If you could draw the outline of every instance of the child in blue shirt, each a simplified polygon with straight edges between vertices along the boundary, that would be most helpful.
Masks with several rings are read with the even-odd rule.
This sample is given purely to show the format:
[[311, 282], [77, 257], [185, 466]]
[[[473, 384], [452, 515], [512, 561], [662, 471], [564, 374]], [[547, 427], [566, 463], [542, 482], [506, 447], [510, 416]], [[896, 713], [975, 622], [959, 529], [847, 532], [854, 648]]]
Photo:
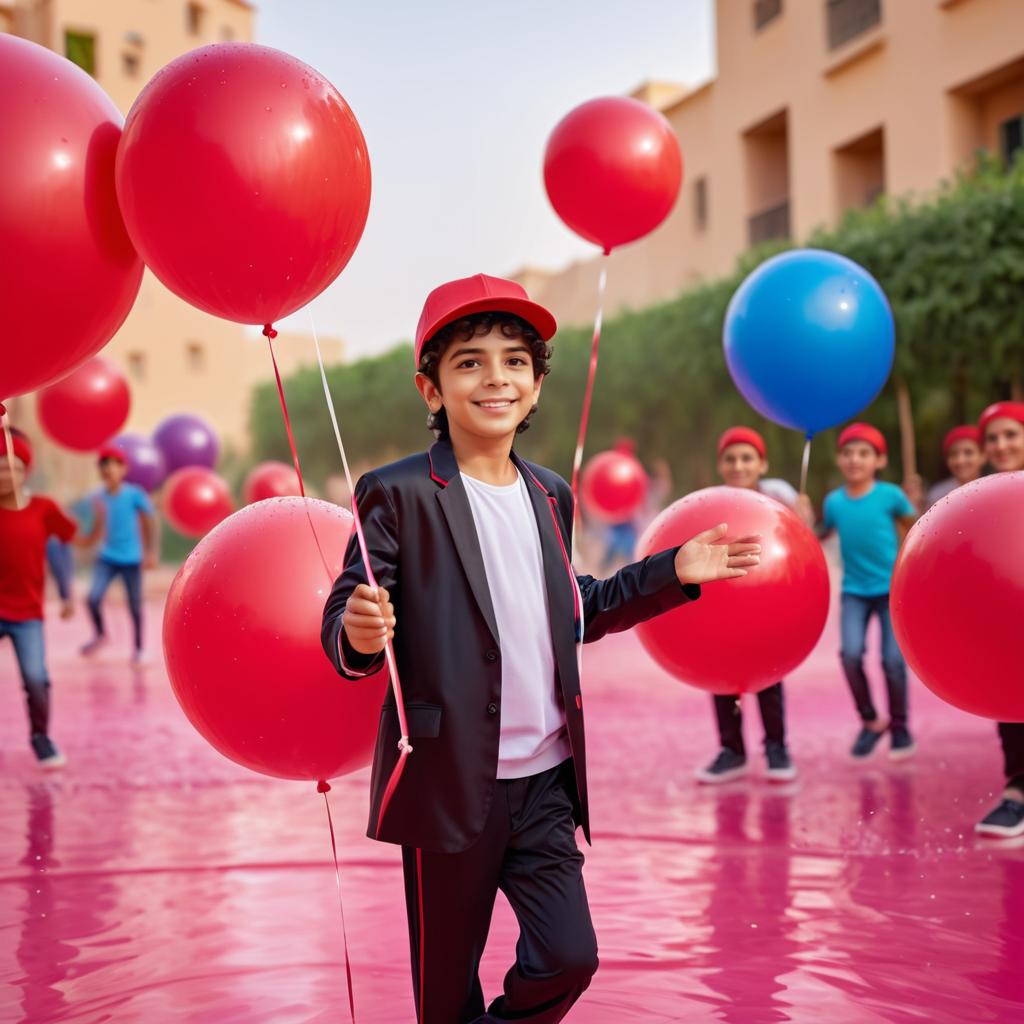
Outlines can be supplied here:
[[[908, 725], [906, 665], [894, 636], [889, 607], [890, 581], [900, 545], [917, 514], [902, 488], [875, 478], [887, 465], [887, 444], [881, 432], [868, 424], [854, 423], [841, 432], [838, 442], [837, 464], [845, 483], [826, 497], [818, 536], [825, 537], [835, 529], [839, 536], [843, 570], [841, 605], [841, 663], [863, 726], [850, 752], [859, 760], [871, 755], [887, 730], [891, 736], [890, 758], [899, 759], [911, 756], [916, 749]], [[863, 664], [867, 627], [872, 615], [878, 616], [882, 633], [882, 664], [888, 692], [889, 720], [883, 719], [875, 710]], [[806, 496], [801, 497], [801, 510], [811, 524], [814, 520]]]

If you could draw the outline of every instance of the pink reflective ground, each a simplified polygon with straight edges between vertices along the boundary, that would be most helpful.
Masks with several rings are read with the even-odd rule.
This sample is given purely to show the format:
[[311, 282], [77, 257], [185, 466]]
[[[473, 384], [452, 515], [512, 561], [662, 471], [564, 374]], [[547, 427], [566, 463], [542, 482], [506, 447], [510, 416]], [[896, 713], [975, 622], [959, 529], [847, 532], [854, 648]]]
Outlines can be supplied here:
[[[588, 853], [587, 877], [601, 949], [601, 971], [570, 1019], [585, 1024], [636, 1022], [1007, 1022], [1024, 1020], [1024, 855], [1019, 845], [978, 842], [970, 831], [1001, 779], [994, 727], [941, 705], [917, 684], [911, 705], [921, 754], [910, 764], [853, 765], [844, 754], [856, 728], [848, 696], [836, 671], [834, 621], [824, 642], [789, 687], [791, 742], [802, 772], [800, 782], [778, 789], [755, 777], [714, 791], [692, 784], [691, 768], [714, 751], [709, 698], [664, 678], [629, 635], [587, 649], [586, 686], [596, 846]], [[81, 663], [74, 652], [86, 627], [50, 620], [51, 670], [56, 689], [55, 734], [71, 761], [60, 778], [41, 777], [25, 744], [20, 689], [8, 646], [0, 657], [0, 1020], [99, 1022], [347, 1022], [337, 901], [323, 803], [310, 785], [277, 782], [246, 773], [209, 750], [179, 713], [159, 664], [139, 674], [123, 664], [124, 623], [117, 613], [119, 648], [99, 663]], [[398, 851], [363, 838], [366, 774], [339, 782], [331, 795], [343, 853], [343, 883], [355, 977], [358, 1021], [371, 1024], [412, 1021]], [[486, 992], [494, 994], [514, 945], [515, 924], [503, 906], [495, 920], [485, 970]], [[753, 744], [760, 740], [755, 707], [747, 712]], [[151, 636], [160, 610], [150, 609]]]

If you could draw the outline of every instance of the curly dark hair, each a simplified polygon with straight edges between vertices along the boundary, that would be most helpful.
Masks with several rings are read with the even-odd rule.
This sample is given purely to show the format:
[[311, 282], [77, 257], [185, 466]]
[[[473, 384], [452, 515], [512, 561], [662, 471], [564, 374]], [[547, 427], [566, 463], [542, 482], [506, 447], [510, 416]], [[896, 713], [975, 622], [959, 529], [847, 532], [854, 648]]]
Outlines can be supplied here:
[[[496, 328], [508, 339], [522, 339], [530, 349], [536, 380], [550, 373], [551, 348], [538, 334], [535, 328], [525, 320], [513, 314], [495, 311], [489, 311], [469, 315], [441, 328], [423, 347], [417, 371], [430, 379], [440, 389], [439, 366], [444, 353], [454, 342], [465, 342], [472, 338], [484, 336]], [[449, 428], [446, 410], [442, 407], [437, 413], [428, 413], [427, 426], [439, 440], [449, 438]], [[521, 433], [529, 428], [530, 419], [537, 408], [535, 404], [524, 420], [517, 425], [516, 433]]]

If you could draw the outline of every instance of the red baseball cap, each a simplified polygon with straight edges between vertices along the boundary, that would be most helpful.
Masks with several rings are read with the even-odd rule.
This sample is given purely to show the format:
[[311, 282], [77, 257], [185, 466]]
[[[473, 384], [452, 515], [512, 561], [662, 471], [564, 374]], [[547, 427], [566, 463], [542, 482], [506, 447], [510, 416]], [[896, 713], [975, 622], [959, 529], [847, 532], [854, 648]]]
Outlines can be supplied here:
[[125, 453], [118, 447], [111, 445], [107, 445], [100, 448], [97, 455], [97, 462], [101, 463], [106, 460], [110, 459], [121, 462], [126, 465], [128, 464], [128, 459]]
[[[23, 463], [26, 469], [30, 469], [33, 459], [33, 452], [31, 443], [26, 435], [18, 429], [11, 427], [10, 431], [13, 455]], [[0, 429], [0, 456], [7, 457], [6, 433]]]
[[762, 459], [767, 459], [767, 451], [763, 437], [756, 431], [751, 428], [740, 426], [736, 426], [728, 429], [721, 435], [718, 442], [717, 451], [719, 456], [729, 447], [736, 444], [746, 444], [754, 447]]
[[842, 449], [846, 444], [856, 441], [861, 441], [867, 443], [881, 455], [888, 455], [887, 441], [878, 429], [866, 423], [853, 423], [848, 426], [840, 433], [837, 444], [837, 449]]
[[1024, 402], [1004, 401], [992, 404], [983, 411], [979, 419], [978, 429], [983, 435], [989, 423], [996, 419], [1004, 418], [1011, 419], [1024, 424]]
[[951, 429], [946, 435], [943, 441], [943, 454], [948, 455], [950, 450], [954, 444], [963, 441], [969, 441], [980, 447], [981, 445], [981, 429], [973, 425], [961, 425]]
[[517, 282], [477, 273], [470, 277], [450, 281], [433, 289], [425, 301], [415, 335], [415, 362], [418, 367], [423, 346], [442, 328], [465, 316], [482, 312], [506, 312], [520, 317], [534, 328], [543, 341], [547, 341], [556, 333], [557, 326], [554, 316], [545, 308], [529, 299], [526, 290]]

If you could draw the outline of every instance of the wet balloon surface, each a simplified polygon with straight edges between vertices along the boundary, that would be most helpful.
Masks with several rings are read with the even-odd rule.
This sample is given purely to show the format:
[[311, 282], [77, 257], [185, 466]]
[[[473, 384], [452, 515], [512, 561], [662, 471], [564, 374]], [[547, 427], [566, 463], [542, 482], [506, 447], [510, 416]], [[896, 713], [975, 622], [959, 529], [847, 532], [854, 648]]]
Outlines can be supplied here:
[[[586, 875], [600, 946], [601, 970], [568, 1020], [589, 1024], [725, 1021], [740, 1024], [779, 1022], [1009, 1022], [1024, 1019], [1024, 848], [1014, 841], [979, 841], [971, 830], [1000, 789], [1000, 758], [994, 725], [941, 704], [917, 682], [912, 684], [911, 722], [920, 746], [916, 759], [896, 764], [882, 754], [862, 765], [845, 754], [858, 725], [838, 667], [836, 622], [830, 621], [821, 644], [787, 686], [791, 746], [801, 778], [781, 786], [765, 782], [759, 755], [750, 776], [722, 787], [700, 788], [692, 780], [693, 769], [716, 751], [710, 698], [665, 678], [631, 636], [615, 636], [585, 650], [585, 684], [595, 846], [587, 851]], [[47, 625], [55, 708], [52, 733], [70, 760], [61, 774], [41, 775], [27, 746], [20, 686], [9, 644], [0, 653], [0, 1022], [180, 1021], [237, 1024], [348, 1021], [341, 927], [324, 805], [314, 786], [261, 778], [221, 758], [194, 733], [172, 698], [159, 658], [142, 671], [129, 668], [121, 608], [111, 608], [116, 640], [95, 662], [77, 658], [85, 624], [51, 619]], [[364, 838], [367, 772], [337, 782], [329, 796], [340, 843], [343, 890], [359, 1022], [379, 1024], [413, 1020], [399, 851]], [[515, 945], [515, 919], [500, 904], [482, 972], [487, 996], [496, 992]], [[756, 753], [761, 737], [755, 701], [745, 706], [748, 749]], [[156, 638], [159, 607], [149, 608], [150, 636]]]

